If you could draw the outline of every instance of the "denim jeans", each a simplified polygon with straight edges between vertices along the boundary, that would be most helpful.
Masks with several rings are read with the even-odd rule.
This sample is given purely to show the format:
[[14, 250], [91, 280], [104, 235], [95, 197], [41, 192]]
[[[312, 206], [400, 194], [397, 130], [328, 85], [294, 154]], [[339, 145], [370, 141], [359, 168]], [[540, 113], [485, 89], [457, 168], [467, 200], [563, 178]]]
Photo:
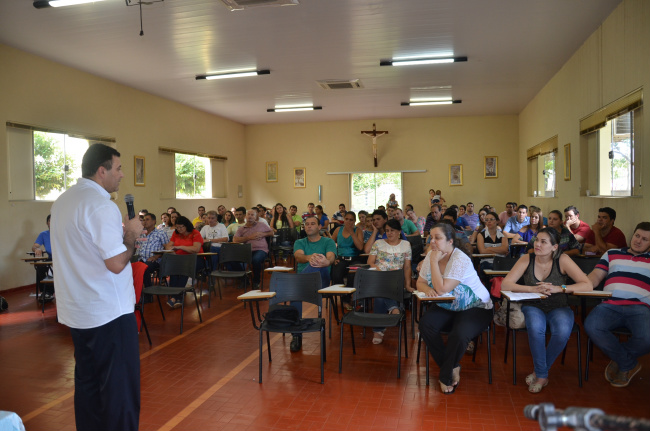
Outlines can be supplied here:
[[261, 279], [262, 271], [263, 264], [268, 255], [266, 251], [260, 250], [256, 250], [252, 252], [253, 281], [254, 284], [259, 284]]
[[[399, 307], [398, 302], [394, 300], [385, 298], [375, 298], [373, 303], [373, 307], [374, 313], [379, 314], [386, 314]], [[387, 328], [378, 327], [373, 328], [373, 332], [382, 332]]]
[[[620, 371], [628, 371], [637, 366], [637, 359], [643, 355], [650, 353], [650, 308], [645, 305], [626, 305], [600, 304], [591, 311], [585, 322], [585, 329], [592, 342], [597, 346], [611, 359], [618, 364]], [[626, 328], [633, 334], [622, 344], [616, 335], [610, 331], [622, 327]]]
[[[319, 272], [321, 277], [321, 288], [324, 288], [330, 285], [330, 267], [325, 267], [319, 268], [309, 265], [303, 269], [300, 273], [304, 274], [309, 273]], [[298, 310], [302, 318], [302, 301], [291, 301], [289, 305], [295, 306]]]
[[[524, 305], [522, 311], [525, 317], [526, 325], [531, 352], [533, 360], [535, 373], [538, 378], [548, 378], [548, 373], [552, 364], [565, 347], [570, 336], [574, 322], [574, 315], [572, 310], [568, 307], [563, 307], [554, 309], [546, 313], [538, 308]], [[547, 327], [551, 334], [548, 344], [546, 346], [546, 337]]]

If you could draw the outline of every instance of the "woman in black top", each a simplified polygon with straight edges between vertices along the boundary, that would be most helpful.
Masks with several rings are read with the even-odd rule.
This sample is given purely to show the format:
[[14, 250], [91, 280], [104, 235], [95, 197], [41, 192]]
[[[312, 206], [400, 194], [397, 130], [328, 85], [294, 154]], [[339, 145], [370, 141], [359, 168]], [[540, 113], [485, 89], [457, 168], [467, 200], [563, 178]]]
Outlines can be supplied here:
[[[554, 228], [543, 228], [535, 238], [534, 253], [523, 255], [503, 281], [502, 290], [517, 292], [539, 293], [547, 296], [547, 298], [523, 303], [522, 308], [525, 318], [530, 347], [534, 365], [534, 372], [526, 377], [526, 382], [529, 386], [529, 392], [538, 394], [548, 383], [548, 375], [551, 365], [566, 345], [574, 324], [574, 315], [568, 304], [567, 293], [592, 290], [592, 286], [586, 275], [567, 255], [559, 253], [559, 235]], [[546, 346], [546, 330], [548, 324], [552, 336]], [[567, 274], [576, 284], [566, 285]], [[525, 285], [516, 284], [523, 275]]]

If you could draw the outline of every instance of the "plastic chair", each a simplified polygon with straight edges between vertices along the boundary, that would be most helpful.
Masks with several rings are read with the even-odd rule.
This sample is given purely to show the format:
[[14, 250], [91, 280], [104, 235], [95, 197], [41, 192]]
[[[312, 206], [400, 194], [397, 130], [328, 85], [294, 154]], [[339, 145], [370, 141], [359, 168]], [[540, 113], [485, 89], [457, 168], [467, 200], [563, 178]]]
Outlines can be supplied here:
[[[280, 252], [284, 253], [288, 256], [293, 257], [293, 246], [297, 236], [297, 232], [295, 228], [283, 228], [277, 230], [277, 235], [272, 242], [270, 251], [275, 261], [273, 265], [278, 265], [277, 261]], [[281, 245], [281, 244], [289, 242], [291, 245]]]
[[[160, 264], [159, 275], [161, 280], [169, 276], [183, 276], [191, 278], [195, 277], [197, 256], [196, 254], [179, 255], [175, 254], [165, 254], [162, 259]], [[186, 294], [190, 293], [194, 294], [195, 304], [199, 314], [200, 322], [202, 322], [201, 312], [195, 290], [194, 289], [194, 280], [191, 287], [180, 286], [176, 286], [156, 285], [147, 287], [143, 289], [143, 294], [148, 294], [156, 296], [163, 319], [165, 320], [164, 312], [160, 298], [161, 295], [173, 295], [182, 294], [180, 328], [181, 335], [183, 331], [183, 323], [185, 298]]]
[[276, 296], [271, 299], [269, 304], [273, 305], [284, 302], [295, 301], [307, 302], [316, 305], [318, 309], [318, 318], [301, 318], [299, 324], [295, 326], [284, 326], [280, 327], [271, 325], [268, 321], [262, 320], [259, 327], [259, 383], [262, 384], [262, 365], [263, 333], [266, 332], [268, 358], [270, 363], [272, 359], [269, 332], [300, 334], [316, 332], [320, 332], [320, 356], [321, 384], [324, 384], [324, 362], [326, 358], [325, 331], [325, 320], [322, 316], [322, 296], [318, 292], [321, 288], [321, 279], [319, 273], [296, 274], [292, 273], [273, 273], [270, 282], [270, 292], [276, 292]]
[[[220, 268], [210, 273], [210, 280], [217, 279], [219, 298], [222, 299], [221, 284], [221, 279], [241, 279], [243, 283], [244, 292], [246, 292], [247, 283], [247, 279], [253, 275], [250, 269], [252, 262], [252, 249], [251, 244], [239, 244], [223, 243], [220, 250], [219, 263]], [[228, 266], [240, 264], [244, 265], [244, 270], [229, 270]]]
[[373, 298], [385, 298], [394, 300], [399, 304], [400, 314], [378, 314], [361, 311], [350, 311], [342, 317], [340, 328], [341, 332], [340, 337], [339, 372], [342, 373], [343, 343], [343, 333], [345, 324], [350, 325], [353, 354], [356, 354], [354, 339], [354, 326], [371, 327], [398, 327], [398, 362], [397, 377], [400, 378], [401, 372], [401, 354], [402, 332], [403, 330], [404, 349], [405, 357], [408, 358], [407, 339], [407, 329], [405, 324], [404, 297], [404, 274], [402, 269], [391, 271], [382, 271], [359, 269], [355, 276], [354, 286], [356, 290], [353, 295], [353, 302], [369, 300]]

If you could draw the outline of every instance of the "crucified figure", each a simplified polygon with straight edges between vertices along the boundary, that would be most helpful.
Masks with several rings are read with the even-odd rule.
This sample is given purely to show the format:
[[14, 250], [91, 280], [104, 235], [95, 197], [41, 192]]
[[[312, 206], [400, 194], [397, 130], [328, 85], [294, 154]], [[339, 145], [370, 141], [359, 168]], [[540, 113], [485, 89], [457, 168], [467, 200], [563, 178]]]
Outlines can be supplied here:
[[377, 167], [377, 138], [383, 135], [385, 135], [389, 133], [388, 131], [378, 131], [377, 132], [375, 123], [373, 123], [373, 130], [369, 131], [361, 131], [361, 134], [372, 137], [372, 145], [374, 161], [374, 166]]

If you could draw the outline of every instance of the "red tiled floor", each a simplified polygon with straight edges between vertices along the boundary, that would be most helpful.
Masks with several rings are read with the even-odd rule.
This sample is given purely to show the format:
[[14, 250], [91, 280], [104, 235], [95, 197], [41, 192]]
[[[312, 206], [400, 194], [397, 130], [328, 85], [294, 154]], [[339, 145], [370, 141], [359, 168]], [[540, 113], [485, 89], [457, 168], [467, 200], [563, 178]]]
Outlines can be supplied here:
[[[425, 362], [415, 363], [417, 346], [409, 337], [409, 359], [402, 358], [402, 378], [396, 379], [396, 331], [388, 331], [383, 345], [372, 345], [370, 336], [363, 340], [360, 329], [356, 331], [357, 355], [352, 354], [348, 328], [344, 333], [343, 372], [338, 374], [339, 328], [335, 325], [331, 340], [327, 338], [327, 357], [324, 386], [320, 384], [318, 335], [305, 335], [302, 353], [289, 353], [290, 336], [272, 335], [272, 362], [263, 356], [264, 384], [258, 384], [258, 332], [252, 328], [249, 314], [235, 298], [240, 290], [227, 286], [223, 300], [213, 298], [211, 309], [203, 302], [203, 324], [199, 325], [196, 310], [190, 300], [185, 320], [185, 334], [178, 336], [180, 311], [165, 310], [167, 319], [163, 322], [156, 304], [147, 304], [145, 314], [154, 345], [150, 348], [143, 333], [140, 337], [142, 389], [141, 431], [176, 430], [349, 430], [398, 431], [443, 430], [515, 431], [540, 429], [538, 425], [524, 417], [523, 408], [530, 403], [553, 402], [558, 409], [570, 406], [598, 407], [610, 414], [643, 417], [650, 416], [647, 400], [650, 358], [642, 358], [643, 369], [627, 389], [614, 389], [601, 376], [608, 360], [597, 350], [591, 368], [591, 379], [579, 388], [577, 382], [575, 341], [571, 339], [565, 364], [556, 363], [551, 372], [551, 383], [538, 395], [529, 394], [523, 382], [532, 365], [525, 336], [520, 334], [518, 340], [518, 385], [513, 387], [511, 357], [503, 364], [504, 332], [497, 330], [497, 344], [492, 346], [493, 384], [488, 384], [486, 351], [484, 343], [480, 345], [475, 364], [468, 355], [464, 360], [460, 386], [454, 395], [441, 395], [436, 383], [437, 367], [431, 360], [431, 387], [425, 386]], [[49, 303], [43, 316], [29, 289], [6, 293], [10, 312], [0, 315], [0, 369], [4, 370], [0, 392], [0, 409], [15, 411], [24, 418], [28, 430], [74, 430], [73, 398], [61, 399], [73, 391], [73, 349], [68, 330], [55, 321], [55, 306]], [[308, 313], [314, 315], [314, 307], [306, 307]]]

